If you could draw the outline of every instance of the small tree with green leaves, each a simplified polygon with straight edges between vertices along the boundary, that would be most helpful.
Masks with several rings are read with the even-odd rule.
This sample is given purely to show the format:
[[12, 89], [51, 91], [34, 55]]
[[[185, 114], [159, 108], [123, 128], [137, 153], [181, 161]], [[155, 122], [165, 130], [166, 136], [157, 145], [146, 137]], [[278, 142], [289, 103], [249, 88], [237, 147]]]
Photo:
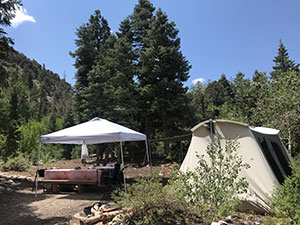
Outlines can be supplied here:
[[286, 178], [283, 184], [277, 187], [274, 192], [270, 201], [271, 208], [277, 217], [282, 218], [289, 218], [292, 220], [290, 224], [300, 224], [300, 203], [299, 205], [300, 199], [300, 154], [296, 158], [295, 156], [293, 163], [291, 164], [292, 168], [292, 175]]
[[194, 171], [190, 171], [185, 173], [181, 173], [177, 176], [173, 178], [172, 182], [176, 188], [175, 191], [181, 199], [184, 195], [195, 209], [193, 210], [200, 210], [201, 215], [205, 215], [212, 218], [216, 218], [221, 216], [228, 215], [234, 212], [239, 204], [238, 195], [247, 192], [248, 183], [244, 177], [239, 177], [240, 170], [249, 168], [250, 166], [242, 161], [242, 157], [238, 153], [239, 144], [238, 144], [237, 140], [226, 139], [223, 147], [219, 137], [216, 137], [213, 143], [209, 144], [206, 150], [206, 155], [197, 155], [198, 159], [198, 164]]

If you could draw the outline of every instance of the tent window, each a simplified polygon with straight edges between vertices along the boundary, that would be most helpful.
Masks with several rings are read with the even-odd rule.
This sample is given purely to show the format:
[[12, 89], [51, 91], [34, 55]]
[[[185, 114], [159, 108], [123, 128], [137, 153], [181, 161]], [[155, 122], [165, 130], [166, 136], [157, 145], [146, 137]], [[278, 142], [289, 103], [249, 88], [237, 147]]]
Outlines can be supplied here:
[[280, 170], [273, 157], [265, 139], [266, 138], [262, 138], [261, 140], [260, 138], [260, 144], [262, 148], [264, 154], [275, 175], [280, 184], [282, 184], [284, 181], [284, 176], [282, 175]]
[[287, 176], [291, 175], [291, 171], [292, 172], [287, 160], [286, 159], [286, 158], [283, 153], [281, 148], [280, 147], [276, 142], [272, 142], [271, 140], [272, 149], [273, 148], [276, 155], [284, 171]]

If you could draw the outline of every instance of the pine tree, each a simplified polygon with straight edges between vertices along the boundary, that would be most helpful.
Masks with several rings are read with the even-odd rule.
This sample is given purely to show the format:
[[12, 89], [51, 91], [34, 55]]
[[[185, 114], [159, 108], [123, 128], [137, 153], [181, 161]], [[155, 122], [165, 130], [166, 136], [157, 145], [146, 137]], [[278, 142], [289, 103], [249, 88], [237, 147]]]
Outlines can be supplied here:
[[83, 109], [82, 105], [86, 100], [81, 95], [83, 90], [89, 86], [88, 81], [88, 74], [97, 60], [101, 54], [101, 46], [106, 40], [110, 34], [110, 29], [107, 22], [105, 18], [101, 16], [100, 11], [96, 10], [94, 14], [90, 16], [88, 23], [84, 24], [78, 28], [76, 34], [78, 38], [75, 42], [78, 48], [74, 52], [69, 54], [76, 60], [74, 65], [77, 70], [75, 76], [76, 80], [75, 87], [76, 95], [75, 104], [80, 121], [83, 120], [82, 116]]
[[274, 81], [278, 80], [279, 78], [282, 74], [283, 73], [290, 71], [298, 71], [299, 73], [299, 64], [296, 65], [294, 61], [289, 59], [289, 57], [288, 52], [283, 43], [281, 39], [280, 41], [280, 44], [278, 49], [278, 53], [276, 57], [275, 57], [273, 61], [275, 64], [275, 66], [273, 66], [274, 71], [270, 73], [271, 75], [271, 79]]
[[[21, 5], [21, 1], [19, 0], [1, 0], [0, 3], [0, 25], [3, 26], [9, 26], [11, 25], [11, 21], [15, 16], [15, 10]], [[6, 33], [3, 28], [0, 27], [0, 58], [1, 58], [5, 55], [10, 44], [14, 44], [13, 43], [12, 39], [6, 36]]]
[[133, 48], [139, 59], [140, 55], [140, 51], [144, 49], [145, 47], [145, 43], [144, 39], [147, 35], [147, 33], [149, 29], [150, 22], [153, 16], [153, 13], [155, 9], [152, 3], [148, 0], [139, 0], [139, 3], [134, 7], [134, 11], [132, 15], [129, 17], [133, 36]]
[[134, 74], [134, 70], [133, 61], [134, 57], [131, 48], [131, 44], [124, 38], [117, 39], [113, 34], [107, 40], [103, 46], [102, 53], [99, 57], [99, 59], [94, 67], [88, 75], [89, 85], [83, 92], [88, 104], [85, 107], [85, 114], [90, 117], [99, 116], [122, 124], [126, 126], [136, 127], [136, 123], [133, 122], [136, 120], [136, 111], [137, 107], [135, 98], [136, 92], [133, 78]]
[[[166, 14], [159, 8], [150, 22], [147, 34], [144, 38], [144, 46], [148, 47], [141, 50], [139, 63], [140, 65], [138, 77], [139, 87], [139, 91], [141, 95], [141, 106], [143, 111], [144, 121], [148, 121], [148, 127], [154, 128], [163, 137], [168, 137], [178, 134], [188, 120], [186, 111], [188, 99], [186, 95], [187, 89], [183, 84], [189, 77], [188, 73], [190, 68], [189, 63], [182, 54], [180, 50], [180, 39], [177, 37], [178, 33], [174, 22], [169, 22]], [[168, 152], [168, 143], [165, 142], [165, 151]], [[153, 130], [151, 136], [154, 137]]]

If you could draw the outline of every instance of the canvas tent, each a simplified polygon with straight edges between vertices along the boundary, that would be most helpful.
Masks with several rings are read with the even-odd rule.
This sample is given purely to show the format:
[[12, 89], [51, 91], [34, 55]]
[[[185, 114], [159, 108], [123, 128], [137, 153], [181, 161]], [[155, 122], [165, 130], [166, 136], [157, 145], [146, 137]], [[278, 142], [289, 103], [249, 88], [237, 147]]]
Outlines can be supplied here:
[[[124, 166], [124, 161], [122, 143], [129, 141], [145, 141], [146, 148], [147, 159], [149, 163], [149, 155], [148, 148], [147, 139], [146, 135], [125, 127], [101, 118], [96, 117], [90, 121], [77, 125], [58, 131], [45, 135], [40, 136], [39, 139], [40, 143], [48, 143], [71, 144], [94, 144], [120, 142], [122, 163]], [[40, 159], [40, 154], [41, 146], [39, 151], [38, 162]], [[125, 177], [124, 179], [124, 185], [125, 183]]]
[[289, 165], [291, 158], [279, 137], [279, 130], [261, 127], [251, 127], [247, 124], [243, 123], [225, 120], [207, 120], [197, 125], [191, 129], [193, 136], [188, 151], [180, 169], [182, 171], [193, 171], [197, 165], [198, 158], [196, 156], [197, 154], [202, 155], [206, 155], [206, 151], [207, 145], [214, 141], [215, 135], [218, 135], [222, 145], [225, 143], [225, 138], [236, 139], [238, 140], [240, 146], [238, 152], [242, 157], [243, 163], [248, 163], [251, 167], [248, 169], [242, 169], [240, 176], [246, 178], [249, 184], [249, 190], [247, 194], [242, 196], [244, 209], [248, 209], [258, 211], [267, 211], [269, 208], [266, 202], [267, 199], [271, 196], [274, 186], [282, 183], [285, 177], [291, 173]]

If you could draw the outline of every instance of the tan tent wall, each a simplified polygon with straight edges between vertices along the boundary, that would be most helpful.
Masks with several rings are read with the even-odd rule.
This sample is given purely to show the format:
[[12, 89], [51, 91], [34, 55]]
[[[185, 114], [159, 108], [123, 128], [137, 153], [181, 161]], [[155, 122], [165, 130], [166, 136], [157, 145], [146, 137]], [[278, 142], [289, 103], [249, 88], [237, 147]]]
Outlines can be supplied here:
[[[223, 120], [216, 120], [214, 124], [215, 128], [215, 133], [219, 135], [222, 144], [225, 144], [225, 138], [237, 139], [240, 145], [239, 152], [242, 157], [243, 161], [251, 166], [250, 169], [243, 169], [240, 175], [246, 178], [249, 184], [249, 194], [242, 196], [250, 204], [245, 204], [245, 207], [256, 210], [261, 209], [267, 211], [268, 207], [265, 201], [270, 197], [274, 187], [278, 182], [263, 153], [253, 134], [247, 124]], [[204, 126], [210, 121], [206, 121], [196, 126], [192, 129], [193, 133], [192, 139], [186, 156], [181, 166], [180, 170], [183, 171], [193, 170], [197, 165], [198, 158], [196, 156], [197, 154], [202, 155], [206, 155], [206, 150], [207, 146], [212, 140], [209, 128]]]

